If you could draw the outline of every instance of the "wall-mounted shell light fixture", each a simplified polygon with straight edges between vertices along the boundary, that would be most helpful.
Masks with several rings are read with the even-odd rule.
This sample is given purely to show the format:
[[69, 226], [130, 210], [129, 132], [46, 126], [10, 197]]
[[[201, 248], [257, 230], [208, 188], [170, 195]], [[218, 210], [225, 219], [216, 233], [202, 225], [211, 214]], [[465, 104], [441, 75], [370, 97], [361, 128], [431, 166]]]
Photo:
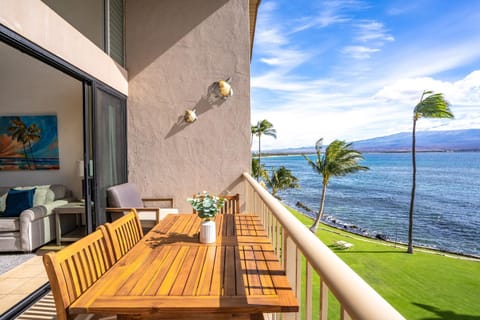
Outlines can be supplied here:
[[222, 80], [216, 81], [213, 85], [212, 89], [214, 94], [218, 97], [225, 99], [233, 95], [233, 90], [231, 86], [231, 77], [230, 77], [225, 80]]
[[196, 121], [197, 119], [196, 111], [194, 108], [193, 110], [187, 109], [184, 114], [184, 121], [188, 123], [192, 123]]

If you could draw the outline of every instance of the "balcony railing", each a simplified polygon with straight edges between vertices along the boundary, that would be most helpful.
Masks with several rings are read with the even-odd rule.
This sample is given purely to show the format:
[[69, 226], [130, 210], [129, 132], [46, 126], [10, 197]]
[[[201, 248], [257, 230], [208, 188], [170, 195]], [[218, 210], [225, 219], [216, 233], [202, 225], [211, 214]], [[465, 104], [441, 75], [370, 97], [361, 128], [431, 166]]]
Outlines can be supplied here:
[[[383, 298], [298, 220], [276, 199], [253, 179], [247, 172], [243, 174], [246, 183], [246, 212], [257, 214], [261, 219], [273, 244], [275, 250], [281, 261], [301, 306], [300, 311], [292, 317], [298, 319], [316, 319], [325, 320], [334, 315], [341, 319], [376, 320], [388, 320], [403, 319], [405, 318], [387, 302]], [[282, 318], [281, 315], [272, 315], [272, 318]], [[329, 303], [329, 296], [337, 300]], [[337, 306], [339, 310], [330, 310]], [[290, 318], [290, 314], [283, 318]]]

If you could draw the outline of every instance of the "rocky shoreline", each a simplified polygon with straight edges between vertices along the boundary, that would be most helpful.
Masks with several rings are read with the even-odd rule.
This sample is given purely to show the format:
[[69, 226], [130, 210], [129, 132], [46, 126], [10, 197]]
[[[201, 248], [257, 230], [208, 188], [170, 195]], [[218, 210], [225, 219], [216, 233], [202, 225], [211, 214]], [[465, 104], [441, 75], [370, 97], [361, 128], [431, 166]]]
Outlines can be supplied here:
[[[350, 233], [368, 238], [373, 239], [384, 241], [393, 244], [404, 245], [406, 247], [407, 243], [396, 240], [393, 239], [386, 234], [382, 233], [377, 233], [371, 234], [368, 230], [353, 224], [346, 223], [338, 220], [334, 217], [330, 216], [323, 216], [322, 223], [334, 228], [345, 231]], [[421, 245], [415, 244], [414, 247], [431, 250], [436, 252], [455, 255], [476, 259], [480, 259], [480, 256], [472, 254], [456, 251], [441, 249], [425, 245]], [[313, 210], [305, 205], [298, 200], [295, 205], [302, 210], [296, 210], [306, 216], [312, 218]]]

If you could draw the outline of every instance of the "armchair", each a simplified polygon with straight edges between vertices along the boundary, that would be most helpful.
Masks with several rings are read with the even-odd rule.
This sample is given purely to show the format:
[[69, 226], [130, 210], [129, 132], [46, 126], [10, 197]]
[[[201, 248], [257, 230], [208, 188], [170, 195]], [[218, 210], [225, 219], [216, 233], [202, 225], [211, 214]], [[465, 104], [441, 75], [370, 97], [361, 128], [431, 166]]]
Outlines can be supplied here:
[[[166, 214], [179, 212], [177, 211], [179, 210], [173, 209], [174, 201], [172, 197], [146, 198], [142, 198], [138, 189], [134, 183], [125, 183], [107, 188], [107, 194], [108, 208], [106, 209], [107, 213], [110, 213], [110, 219], [113, 221], [128, 213], [133, 208], [137, 210], [141, 222], [144, 227], [152, 226], [160, 221]], [[158, 205], [160, 203], [167, 203], [167, 206], [160, 208]], [[147, 203], [154, 203], [158, 206], [152, 207], [147, 206]]]

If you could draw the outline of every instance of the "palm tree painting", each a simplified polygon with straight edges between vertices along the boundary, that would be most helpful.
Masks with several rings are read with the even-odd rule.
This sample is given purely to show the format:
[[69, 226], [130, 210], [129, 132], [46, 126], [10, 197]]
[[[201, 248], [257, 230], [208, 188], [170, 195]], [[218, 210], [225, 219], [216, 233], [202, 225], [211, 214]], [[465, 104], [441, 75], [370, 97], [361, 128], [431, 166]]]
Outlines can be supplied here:
[[57, 128], [57, 117], [54, 115], [42, 115], [40, 116], [0, 116], [0, 170], [46, 170], [59, 169], [58, 137]]

